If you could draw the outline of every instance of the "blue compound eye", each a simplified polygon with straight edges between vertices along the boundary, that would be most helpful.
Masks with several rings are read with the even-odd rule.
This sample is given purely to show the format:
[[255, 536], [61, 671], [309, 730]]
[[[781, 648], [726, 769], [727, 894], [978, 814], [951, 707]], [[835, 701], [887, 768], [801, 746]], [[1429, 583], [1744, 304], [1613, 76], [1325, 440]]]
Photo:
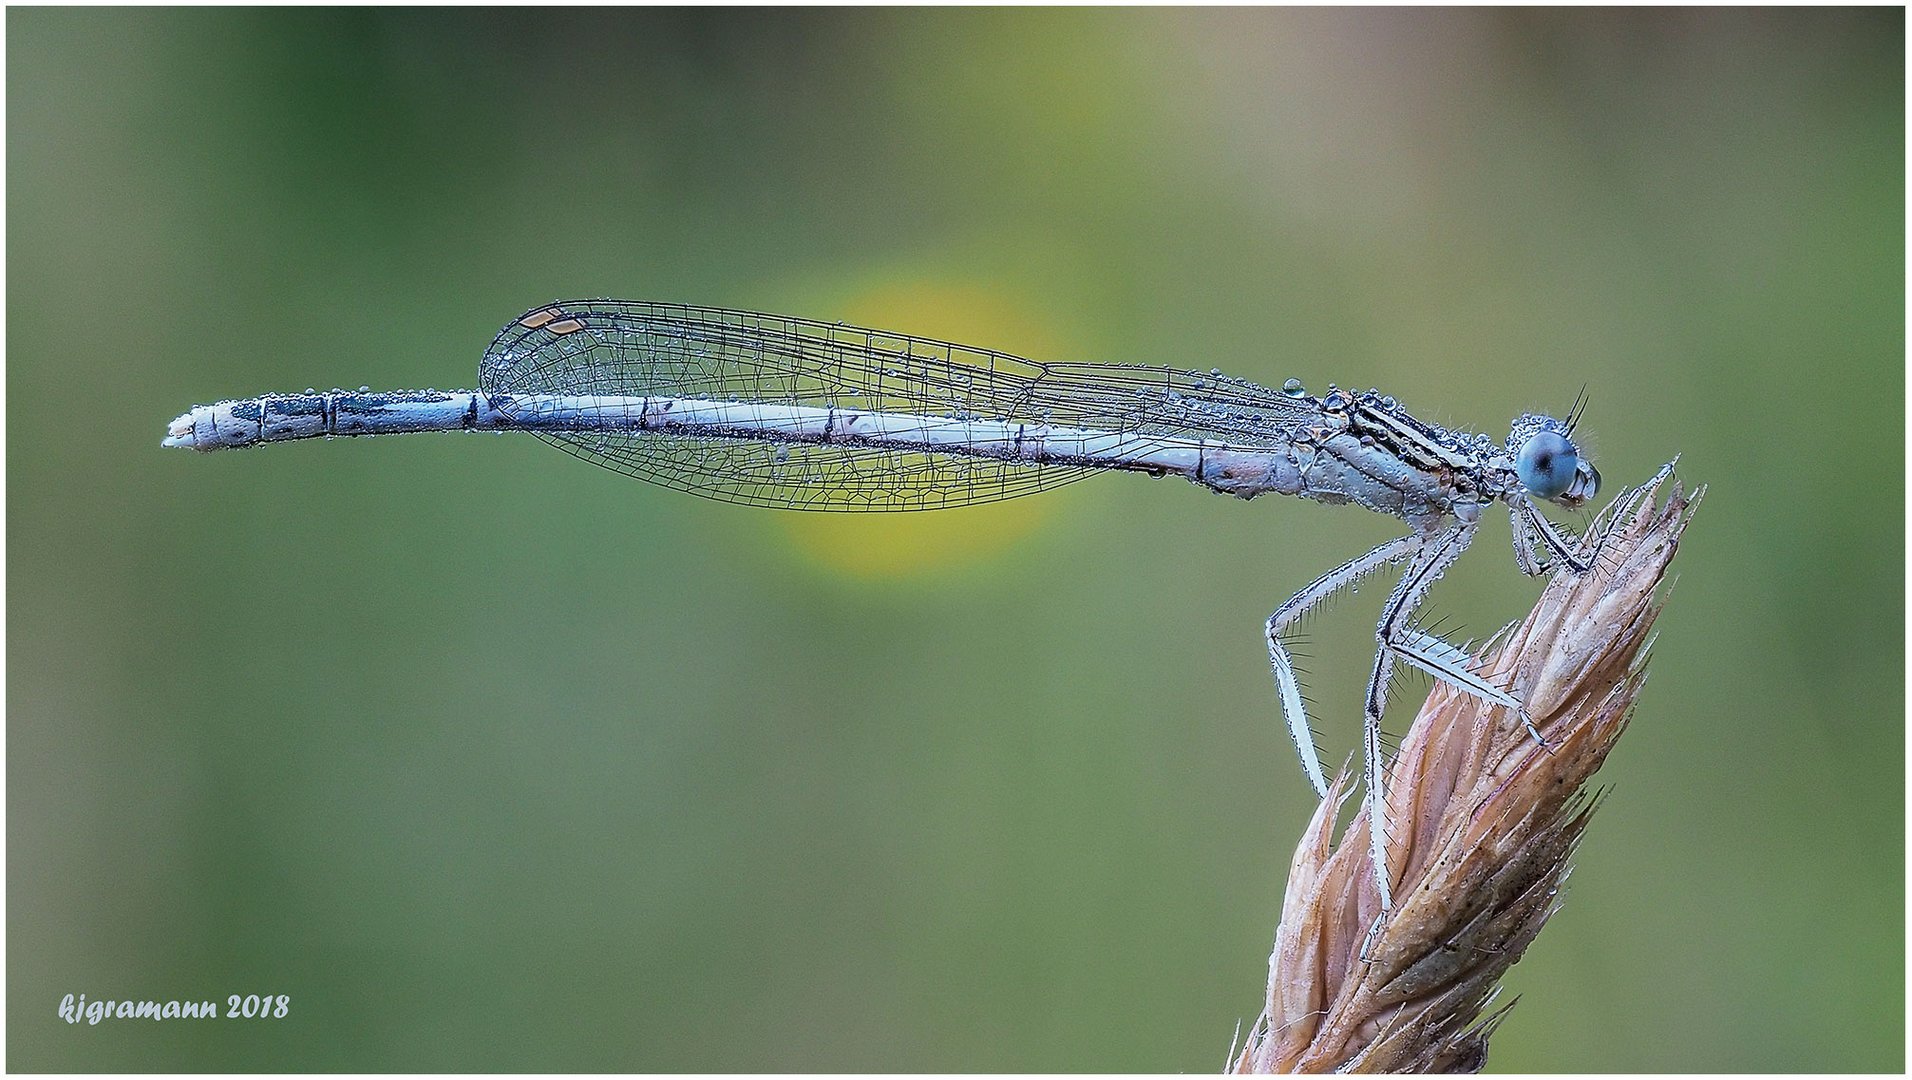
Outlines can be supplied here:
[[1575, 478], [1578, 460], [1574, 446], [1568, 439], [1554, 431], [1542, 430], [1526, 441], [1519, 452], [1516, 463], [1518, 477], [1528, 492], [1537, 498], [1552, 499], [1568, 491]]

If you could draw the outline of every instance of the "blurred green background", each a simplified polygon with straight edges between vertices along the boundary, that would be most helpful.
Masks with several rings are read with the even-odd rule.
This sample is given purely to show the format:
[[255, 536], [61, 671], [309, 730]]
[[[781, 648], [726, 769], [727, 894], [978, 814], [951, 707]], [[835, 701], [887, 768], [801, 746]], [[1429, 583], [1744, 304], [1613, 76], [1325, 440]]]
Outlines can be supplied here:
[[[1312, 576], [1400, 529], [1379, 516], [1115, 475], [999, 507], [925, 515], [818, 517], [730, 507], [631, 482], [523, 438], [447, 436], [305, 444], [213, 457], [159, 449], [164, 423], [196, 402], [311, 386], [466, 386], [498, 326], [553, 297], [628, 295], [848, 319], [1050, 359], [1146, 362], [1391, 390], [1426, 418], [1501, 435], [1514, 413], [1592, 398], [1582, 428], [1610, 485], [1639, 481], [1670, 456], [1712, 490], [1685, 542], [1649, 685], [1562, 911], [1509, 980], [1522, 1000], [1492, 1045], [1498, 1070], [1900, 1070], [1903, 1066], [1903, 479], [1875, 462], [1903, 460], [1903, 12], [1379, 11], [250, 12], [13, 10], [7, 13], [8, 1067], [29, 1070], [1214, 1070], [1259, 1006], [1287, 859], [1312, 802], [1283, 734], [1259, 633], [1265, 614]], [[1353, 749], [1376, 600], [1364, 592], [1315, 623], [1310, 685], [1331, 762]], [[1499, 515], [1430, 608], [1478, 634], [1524, 612], [1539, 589], [1515, 571]], [[65, 1025], [54, 1013], [64, 994], [158, 999], [290, 994], [286, 1020]]]

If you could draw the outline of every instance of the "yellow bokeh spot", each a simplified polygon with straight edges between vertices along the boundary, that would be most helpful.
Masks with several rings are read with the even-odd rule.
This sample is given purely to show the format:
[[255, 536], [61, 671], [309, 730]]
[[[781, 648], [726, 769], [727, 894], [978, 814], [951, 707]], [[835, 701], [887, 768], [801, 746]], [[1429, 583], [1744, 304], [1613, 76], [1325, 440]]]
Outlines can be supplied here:
[[[800, 513], [776, 515], [793, 543], [804, 555], [841, 574], [868, 579], [896, 579], [956, 566], [1001, 552], [1036, 531], [1051, 516], [1053, 503], [1037, 496], [937, 511], [881, 513]], [[899, 280], [859, 290], [840, 309], [842, 319], [870, 327], [988, 348], [1038, 361], [1058, 358], [1062, 350], [1056, 335], [1023, 308], [1006, 288], [984, 284], [961, 284], [924, 280]]]

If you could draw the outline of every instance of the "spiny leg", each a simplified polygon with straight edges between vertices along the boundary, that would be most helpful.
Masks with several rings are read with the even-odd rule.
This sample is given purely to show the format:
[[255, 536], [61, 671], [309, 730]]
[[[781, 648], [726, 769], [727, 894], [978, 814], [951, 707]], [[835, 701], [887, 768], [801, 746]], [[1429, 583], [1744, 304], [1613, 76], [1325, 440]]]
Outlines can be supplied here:
[[1550, 571], [1555, 560], [1562, 562], [1575, 573], [1582, 574], [1593, 569], [1604, 538], [1604, 531], [1597, 528], [1590, 529], [1585, 536], [1575, 537], [1571, 531], [1548, 520], [1530, 500], [1523, 499], [1514, 505], [1512, 512], [1517, 558], [1523, 572], [1533, 577]]
[[1364, 774], [1369, 825], [1370, 858], [1383, 910], [1392, 907], [1390, 876], [1386, 855], [1387, 825], [1385, 817], [1385, 761], [1381, 745], [1381, 720], [1396, 655], [1403, 653], [1405, 643], [1415, 643], [1408, 623], [1433, 584], [1471, 543], [1477, 526], [1470, 524], [1455, 525], [1418, 544], [1413, 557], [1385, 604], [1377, 628], [1378, 648], [1366, 698], [1364, 713]]
[[1543, 748], [1551, 748], [1517, 697], [1476, 673], [1476, 657], [1439, 637], [1411, 627], [1403, 627], [1397, 640], [1390, 643], [1392, 650], [1404, 661], [1449, 685], [1494, 704], [1513, 709], [1533, 739]]
[[1473, 669], [1477, 658], [1439, 636], [1405, 625], [1393, 640], [1387, 642], [1391, 650], [1405, 662], [1454, 687], [1494, 704], [1517, 709], [1521, 708], [1520, 700]]
[[1287, 628], [1338, 590], [1354, 583], [1364, 576], [1382, 567], [1411, 557], [1426, 542], [1419, 535], [1409, 535], [1386, 543], [1328, 572], [1301, 590], [1272, 614], [1266, 622], [1266, 641], [1284, 716], [1306, 775], [1320, 797], [1327, 794], [1328, 784], [1310, 734], [1296, 674], [1290, 654], [1280, 639]]
[[1522, 574], [1529, 577], [1537, 577], [1547, 573], [1550, 568], [1547, 562], [1542, 556], [1541, 542], [1528, 518], [1528, 514], [1514, 509], [1510, 514], [1512, 542], [1517, 565]]

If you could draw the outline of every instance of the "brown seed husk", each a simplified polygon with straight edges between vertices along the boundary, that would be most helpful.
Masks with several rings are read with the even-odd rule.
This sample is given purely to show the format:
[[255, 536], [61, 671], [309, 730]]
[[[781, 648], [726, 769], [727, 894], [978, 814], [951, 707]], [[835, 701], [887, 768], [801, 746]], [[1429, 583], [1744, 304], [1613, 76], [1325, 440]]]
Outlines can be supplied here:
[[1368, 858], [1366, 810], [1357, 813], [1338, 847], [1331, 844], [1335, 815], [1347, 792], [1347, 776], [1339, 776], [1314, 816], [1294, 856], [1273, 954], [1266, 1008], [1231, 1067], [1234, 1072], [1466, 1072], [1484, 1066], [1488, 1040], [1508, 1007], [1486, 1014], [1498, 983], [1556, 909], [1572, 854], [1599, 799], [1583, 790], [1624, 729], [1645, 677], [1644, 650], [1664, 599], [1659, 589], [1701, 491], [1688, 497], [1675, 479], [1664, 505], [1655, 506], [1659, 482], [1617, 507], [1596, 568], [1585, 574], [1557, 573], [1526, 620], [1484, 649], [1480, 667], [1498, 685], [1513, 687], [1548, 744], [1539, 745], [1512, 712], [1437, 682], [1388, 772], [1388, 859], [1396, 907], [1383, 918]]

